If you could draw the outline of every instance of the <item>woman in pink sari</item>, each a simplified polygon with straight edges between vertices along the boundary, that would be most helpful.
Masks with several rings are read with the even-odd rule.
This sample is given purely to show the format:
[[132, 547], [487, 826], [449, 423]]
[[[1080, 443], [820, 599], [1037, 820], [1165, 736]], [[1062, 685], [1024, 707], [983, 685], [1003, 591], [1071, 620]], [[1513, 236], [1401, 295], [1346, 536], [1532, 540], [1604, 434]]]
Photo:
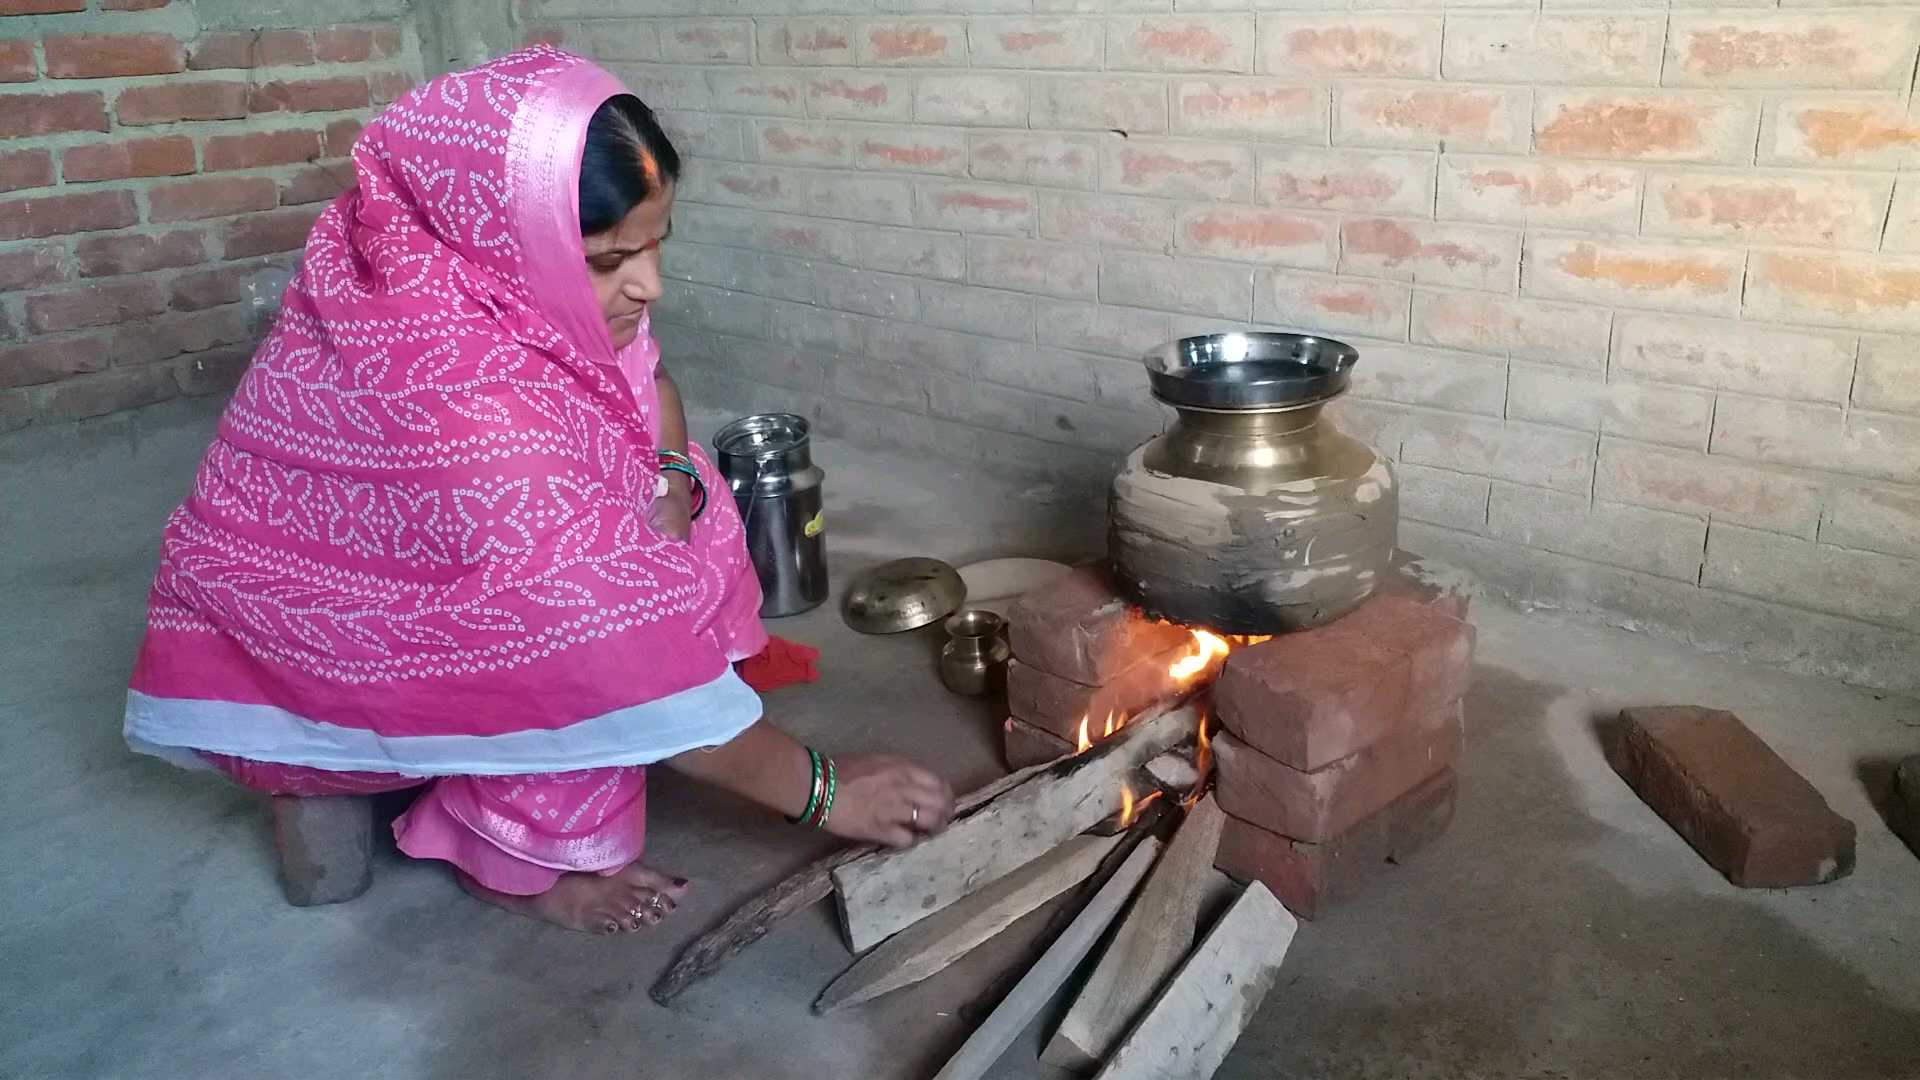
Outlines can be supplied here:
[[903, 845], [947, 823], [953, 795], [939, 776], [905, 761], [866, 754], [827, 759], [774, 728], [734, 667], [768, 645], [738, 515], [711, 463], [687, 439], [684, 413], [648, 330], [681, 162], [649, 111], [601, 68], [539, 46], [418, 87], [368, 126], [352, 153], [357, 182], [319, 217], [275, 328], [254, 358], [185, 501], [168, 522], [125, 719], [129, 745], [188, 766], [214, 766], [246, 786], [281, 795], [361, 793], [425, 786], [393, 830], [403, 852], [450, 862], [470, 893], [502, 906], [582, 931], [638, 930], [668, 915], [687, 885], [643, 865], [645, 767], [657, 761], [843, 837]]

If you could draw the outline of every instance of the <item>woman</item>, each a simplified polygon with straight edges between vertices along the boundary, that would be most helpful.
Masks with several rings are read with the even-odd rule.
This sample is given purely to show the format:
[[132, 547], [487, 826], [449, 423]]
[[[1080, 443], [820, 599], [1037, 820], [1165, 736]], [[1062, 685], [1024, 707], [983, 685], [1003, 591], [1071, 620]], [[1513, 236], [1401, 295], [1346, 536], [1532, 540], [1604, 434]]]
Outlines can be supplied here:
[[733, 666], [768, 645], [738, 516], [710, 462], [687, 442], [685, 413], [648, 330], [681, 162], [650, 112], [599, 67], [541, 46], [428, 82], [371, 122], [353, 150], [356, 184], [318, 218], [280, 316], [229, 406], [189, 498], [169, 520], [126, 714], [129, 745], [186, 765], [214, 765], [245, 786], [281, 795], [366, 793], [425, 785], [394, 831], [403, 852], [452, 863], [464, 888], [488, 902], [580, 931], [638, 930], [670, 914], [687, 884], [643, 865], [645, 766], [657, 761], [840, 836], [902, 846], [944, 826], [952, 811], [951, 789], [927, 769], [879, 755], [825, 759], [772, 726]]

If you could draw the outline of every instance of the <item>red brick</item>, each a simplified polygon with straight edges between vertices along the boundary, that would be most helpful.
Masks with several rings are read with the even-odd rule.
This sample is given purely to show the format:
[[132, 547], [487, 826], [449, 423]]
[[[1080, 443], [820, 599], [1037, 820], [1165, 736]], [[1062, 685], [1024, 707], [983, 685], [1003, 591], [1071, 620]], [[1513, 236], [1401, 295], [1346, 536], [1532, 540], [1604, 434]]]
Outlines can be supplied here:
[[355, 119], [342, 119], [331, 122], [325, 129], [324, 142], [324, 155], [328, 157], [345, 157], [351, 155], [354, 145], [362, 130], [362, 121]]
[[276, 203], [275, 181], [266, 177], [228, 178], [197, 179], [154, 188], [149, 194], [149, 220], [154, 223], [194, 220], [275, 208]]
[[1905, 89], [1912, 70], [1916, 25], [1912, 13], [1884, 12], [1783, 14], [1746, 13], [1737, 18], [1725, 14], [1675, 15], [1665, 82], [1671, 85], [1708, 85], [1738, 87], [1776, 86]]
[[1225, 731], [1215, 736], [1216, 790], [1221, 807], [1236, 818], [1297, 840], [1321, 843], [1337, 837], [1456, 761], [1464, 733], [1462, 708], [1458, 700], [1437, 716], [1425, 716], [1354, 754], [1310, 772], [1294, 769], [1255, 751]]
[[314, 63], [313, 41], [303, 31], [268, 31], [214, 32], [204, 34], [194, 42], [187, 66], [196, 70], [219, 69], [248, 69], [261, 66], [305, 66]]
[[50, 382], [76, 375], [104, 370], [112, 359], [107, 338], [102, 335], [84, 335], [73, 337], [37, 340], [21, 345], [0, 347], [0, 387], [15, 387]]
[[1426, 148], [1438, 146], [1459, 150], [1477, 149], [1524, 152], [1531, 132], [1526, 111], [1528, 91], [1509, 88], [1454, 86], [1409, 88], [1355, 84], [1338, 88], [1334, 142], [1358, 145]]
[[246, 304], [231, 304], [206, 310], [168, 314], [119, 328], [114, 335], [113, 352], [116, 364], [152, 363], [184, 354], [202, 352], [221, 346], [249, 342], [253, 336], [251, 313]]
[[1175, 131], [1191, 134], [1245, 136], [1260, 139], [1302, 138], [1326, 133], [1327, 102], [1324, 91], [1309, 84], [1265, 79], [1224, 79], [1178, 82], [1172, 89], [1172, 125]]
[[51, 153], [44, 149], [31, 149], [16, 151], [0, 151], [0, 193], [30, 188], [50, 186], [55, 182]]
[[70, 148], [62, 155], [62, 173], [68, 183], [190, 174], [195, 171], [195, 154], [193, 140], [185, 135], [153, 138], [137, 138]]
[[41, 415], [54, 420], [77, 420], [128, 410], [171, 398], [179, 391], [170, 371], [162, 367], [137, 366], [129, 369], [102, 372], [94, 375], [61, 381], [38, 392], [37, 397]]
[[0, 254], [0, 292], [36, 288], [64, 280], [66, 276], [62, 263], [62, 248], [54, 244], [41, 244], [10, 250]]
[[1106, 683], [1143, 660], [1187, 643], [1191, 637], [1185, 628], [1150, 621], [1122, 600], [1104, 570], [1085, 567], [1023, 598], [1009, 610], [1009, 635], [1015, 656], [1033, 668], [1092, 687]]
[[[855, 40], [859, 66], [871, 66], [964, 64], [966, 56], [965, 27], [959, 21], [927, 22], [908, 21], [869, 24]], [[694, 60], [721, 59], [725, 55], [712, 57], [683, 50], [675, 58]], [[663, 37], [663, 45], [671, 47], [674, 35]], [[717, 42], [707, 47], [716, 51]]]
[[1261, 19], [1261, 51], [1263, 70], [1305, 78], [1350, 76], [1431, 78], [1438, 72], [1441, 19], [1436, 16], [1388, 16], [1274, 17]]
[[1015, 718], [1009, 718], [1003, 722], [1003, 743], [1006, 767], [1015, 770], [1056, 760], [1061, 757], [1071, 755], [1075, 750], [1074, 744]]
[[145, 280], [95, 284], [31, 296], [26, 303], [28, 328], [35, 333], [52, 333], [89, 327], [111, 325], [163, 311], [167, 306], [165, 294], [159, 281]]
[[1107, 30], [1106, 66], [1112, 70], [1203, 72], [1248, 72], [1254, 69], [1254, 18], [1250, 15], [1187, 15], [1111, 20]]
[[1737, 96], [1705, 93], [1665, 92], [1650, 94], [1553, 91], [1541, 93], [1536, 100], [1536, 149], [1543, 155], [1658, 161], [1711, 161], [1739, 163], [1749, 160], [1755, 142], [1758, 119], [1753, 102]]
[[313, 40], [315, 55], [323, 63], [359, 63], [374, 59], [390, 58], [398, 52], [401, 44], [401, 36], [398, 27], [391, 24], [360, 24], [356, 25], [341, 25], [314, 31]]
[[31, 40], [0, 42], [0, 83], [29, 82], [36, 80], [37, 70]]
[[225, 252], [228, 259], [233, 259], [300, 249], [304, 246], [309, 231], [321, 208], [317, 207], [304, 207], [242, 217], [230, 224], [227, 231]]
[[1822, 883], [1850, 874], [1855, 862], [1855, 825], [1832, 810], [1820, 793], [1731, 712], [1689, 706], [1629, 707], [1620, 716], [1621, 730], [1608, 749], [1615, 768], [1655, 811], [1731, 882], [1742, 887], [1781, 888]]
[[204, 171], [214, 172], [290, 164], [314, 160], [322, 154], [321, 132], [313, 130], [285, 130], [208, 137], [204, 146]]
[[1420, 850], [1446, 830], [1454, 815], [1458, 785], [1454, 772], [1447, 770], [1398, 799], [1333, 841], [1317, 845], [1294, 840], [1228, 816], [1214, 865], [1239, 881], [1261, 881], [1297, 916], [1311, 920], [1385, 874], [1387, 868]]
[[1254, 260], [1304, 268], [1333, 270], [1338, 250], [1337, 235], [1327, 219], [1293, 211], [1229, 207], [1188, 210], [1179, 217], [1178, 244], [1182, 251], [1225, 258]]
[[1375, 595], [1354, 612], [1330, 624], [1234, 651], [1214, 689], [1222, 724], [1255, 749], [1296, 769], [1311, 771], [1353, 754], [1400, 728], [1407, 716], [1432, 716], [1463, 695], [1470, 679], [1474, 633], [1471, 625], [1403, 597]]
[[101, 277], [196, 265], [205, 261], [205, 252], [201, 234], [192, 230], [182, 230], [156, 236], [123, 234], [89, 236], [75, 244], [75, 255], [83, 277]]
[[243, 298], [245, 279], [257, 270], [257, 266], [246, 264], [230, 265], [177, 275], [171, 279], [170, 306], [179, 311], [196, 311], [236, 302]]
[[282, 183], [280, 190], [280, 202], [284, 207], [330, 200], [355, 183], [351, 161], [337, 160], [303, 167]]
[[1250, 148], [1231, 144], [1194, 142], [1160, 142], [1136, 139], [1115, 141], [1106, 146], [1102, 162], [1102, 188], [1106, 191], [1191, 199], [1244, 201], [1252, 192], [1255, 162]]
[[63, 13], [84, 11], [87, 5], [86, 0], [0, 0], [0, 17], [8, 16]]
[[23, 138], [73, 131], [108, 131], [103, 95], [96, 93], [65, 93], [24, 95], [0, 95], [0, 139]]
[[185, 52], [180, 40], [165, 34], [75, 34], [71, 35], [49, 35], [44, 41], [46, 72], [49, 78], [90, 78], [169, 74], [185, 70]]
[[1454, 224], [1380, 218], [1359, 218], [1346, 220], [1341, 230], [1340, 271], [1368, 276], [1398, 278], [1510, 292], [1518, 281], [1520, 232]]
[[120, 93], [114, 103], [115, 113], [122, 125], [138, 125], [197, 120], [234, 119], [247, 116], [248, 84], [239, 82], [207, 82], [203, 83], [173, 83], [130, 88]]
[[1077, 740], [1083, 718], [1087, 721], [1089, 738], [1096, 741], [1105, 735], [1109, 717], [1116, 725], [1154, 704], [1177, 696], [1182, 685], [1169, 674], [1169, 668], [1189, 651], [1184, 644], [1143, 659], [1100, 686], [1090, 686], [1047, 673], [1017, 659], [1009, 663], [1007, 673], [1008, 710], [1015, 717], [1062, 739]]
[[333, 78], [269, 82], [254, 88], [248, 107], [255, 113], [283, 111], [303, 112], [338, 111], [367, 107], [371, 101], [370, 88], [365, 77], [344, 76]]
[[134, 224], [137, 220], [137, 211], [131, 192], [114, 191], [64, 195], [47, 195], [0, 202], [0, 241], [120, 228]]

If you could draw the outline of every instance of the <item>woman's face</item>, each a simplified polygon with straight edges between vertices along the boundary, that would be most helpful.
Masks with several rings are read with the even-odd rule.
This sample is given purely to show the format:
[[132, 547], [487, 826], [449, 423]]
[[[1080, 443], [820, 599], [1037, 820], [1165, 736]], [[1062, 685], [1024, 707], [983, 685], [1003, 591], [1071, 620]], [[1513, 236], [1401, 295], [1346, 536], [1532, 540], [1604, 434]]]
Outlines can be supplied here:
[[670, 181], [637, 206], [613, 228], [583, 238], [589, 277], [615, 349], [623, 348], [633, 341], [648, 306], [662, 295], [660, 243], [668, 236], [675, 187]]

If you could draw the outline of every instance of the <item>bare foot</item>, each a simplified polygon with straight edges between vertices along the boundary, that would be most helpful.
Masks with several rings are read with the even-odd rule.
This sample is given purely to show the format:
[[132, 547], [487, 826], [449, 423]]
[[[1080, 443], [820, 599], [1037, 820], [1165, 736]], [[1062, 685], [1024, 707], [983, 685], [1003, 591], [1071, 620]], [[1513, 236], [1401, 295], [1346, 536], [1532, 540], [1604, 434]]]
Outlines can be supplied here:
[[532, 896], [503, 893], [490, 889], [456, 867], [456, 877], [463, 888], [476, 898], [507, 910], [577, 931], [604, 934], [638, 930], [656, 925], [674, 910], [686, 889], [686, 882], [658, 873], [636, 862], [611, 875], [575, 872], [563, 874], [551, 889]]

